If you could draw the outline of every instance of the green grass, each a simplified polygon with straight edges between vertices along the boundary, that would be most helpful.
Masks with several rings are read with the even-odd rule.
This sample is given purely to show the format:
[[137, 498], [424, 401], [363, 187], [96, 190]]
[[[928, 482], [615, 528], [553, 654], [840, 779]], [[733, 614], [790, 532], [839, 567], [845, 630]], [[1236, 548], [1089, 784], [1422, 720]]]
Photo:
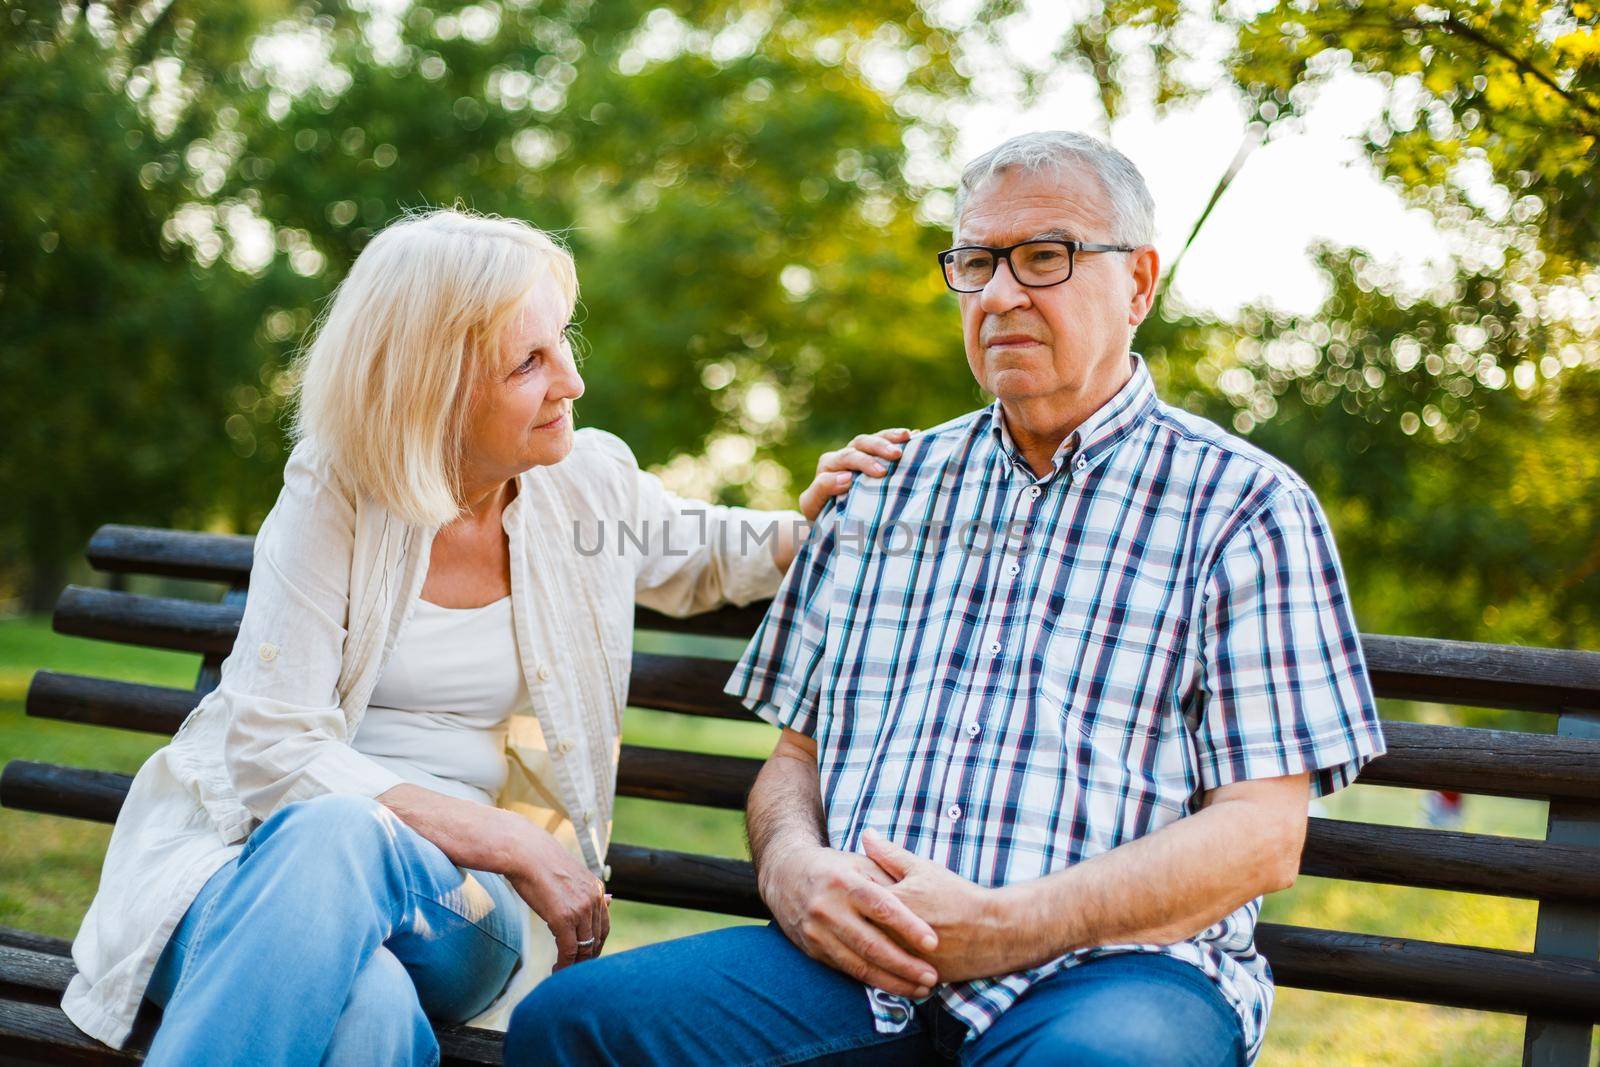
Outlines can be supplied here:
[[[1469, 1067], [1520, 1062], [1522, 1022], [1516, 1017], [1280, 989], [1262, 1065], [1437, 1065]], [[133, 772], [161, 742], [152, 736], [26, 719], [21, 701], [33, 670], [43, 668], [177, 686], [192, 685], [198, 657], [113, 646], [57, 636], [39, 619], [0, 620], [0, 759], [20, 758]], [[1269, 921], [1524, 950], [1532, 948], [1535, 909], [1527, 902], [1308, 878], [1266, 902], [1264, 918]], [[0, 809], [0, 924], [71, 937], [92, 894], [109, 830], [99, 825]], [[739, 814], [623, 798], [617, 804], [615, 840], [723, 855], [745, 854]], [[762, 725], [722, 722], [630, 709], [624, 724], [628, 741], [669, 747], [762, 757], [770, 748], [772, 732]], [[727, 918], [618, 901], [610, 947], [616, 950], [729, 924]], [[1358, 786], [1330, 799], [1324, 814], [1340, 818], [1404, 825], [1418, 825], [1416, 793]], [[1541, 837], [1544, 806], [1529, 802], [1470, 797], [1464, 830]], [[727, 643], [705, 643], [700, 655], [727, 651]]]

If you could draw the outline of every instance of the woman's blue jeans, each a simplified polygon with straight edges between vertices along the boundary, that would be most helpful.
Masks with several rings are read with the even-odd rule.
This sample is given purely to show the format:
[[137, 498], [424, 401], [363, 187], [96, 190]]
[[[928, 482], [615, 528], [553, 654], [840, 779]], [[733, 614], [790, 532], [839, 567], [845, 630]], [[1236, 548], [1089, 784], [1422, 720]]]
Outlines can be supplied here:
[[1245, 1059], [1241, 1024], [1215, 984], [1192, 965], [1162, 955], [1137, 953], [1104, 957], [1061, 971], [1036, 984], [981, 1035], [968, 1042], [966, 1025], [935, 1001], [924, 1002], [902, 1034], [878, 1034], [861, 984], [803, 954], [775, 925], [735, 927], [627, 951], [562, 970], [535, 987], [514, 1013], [505, 1046], [505, 1067], [639, 1067], [712, 1063], [733, 1067], [827, 1064], [833, 1067], [920, 1067], [947, 1062], [966, 1067], [1027, 1067], [1068, 1063], [1077, 1067], [1240, 1067]]
[[211, 877], [173, 934], [152, 975], [146, 995], [165, 1010], [147, 1058], [149, 1064], [347, 1065], [432, 1065], [440, 1053], [428, 1019], [460, 1023], [485, 1010], [504, 989], [521, 956], [521, 912], [504, 877], [458, 868], [439, 850], [375, 800], [353, 795], [329, 795], [287, 806], [257, 828], [238, 857]]

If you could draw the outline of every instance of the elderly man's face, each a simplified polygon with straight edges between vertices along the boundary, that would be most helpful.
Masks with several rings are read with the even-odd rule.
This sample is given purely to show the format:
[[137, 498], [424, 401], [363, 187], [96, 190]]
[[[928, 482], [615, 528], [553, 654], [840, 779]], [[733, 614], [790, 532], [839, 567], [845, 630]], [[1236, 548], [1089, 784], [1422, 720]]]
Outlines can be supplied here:
[[[1007, 261], [1001, 261], [985, 290], [960, 296], [965, 348], [974, 377], [1015, 415], [1029, 409], [1046, 421], [1057, 408], [1063, 418], [1088, 404], [1101, 404], [1128, 378], [1128, 354], [1133, 329], [1148, 310], [1155, 254], [1147, 249], [1140, 253], [1080, 253], [1070, 281], [1048, 288], [1027, 288], [1017, 282]], [[1094, 175], [1075, 168], [1035, 173], [1008, 170], [991, 178], [973, 193], [957, 224], [955, 243], [1002, 247], [1044, 235], [1107, 243], [1121, 241], [1105, 194]]]

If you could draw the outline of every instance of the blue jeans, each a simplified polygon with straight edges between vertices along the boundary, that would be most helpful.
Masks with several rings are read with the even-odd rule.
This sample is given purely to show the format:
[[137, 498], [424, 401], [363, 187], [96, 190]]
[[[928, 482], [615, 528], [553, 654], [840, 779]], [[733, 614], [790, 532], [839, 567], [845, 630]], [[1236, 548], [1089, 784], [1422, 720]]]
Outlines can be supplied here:
[[1151, 953], [1109, 956], [1066, 969], [1036, 984], [979, 1037], [966, 1043], [966, 1026], [933, 999], [919, 1007], [905, 1033], [876, 1033], [863, 986], [796, 949], [775, 925], [736, 927], [641, 948], [567, 968], [541, 983], [516, 1009], [505, 1044], [506, 1067], [617, 1064], [634, 1065], [714, 1063], [749, 1067], [812, 1063], [882, 1067], [947, 1062], [973, 1067], [1048, 1064], [1143, 1067], [1237, 1067], [1245, 1062], [1241, 1024], [1213, 982], [1189, 964]]
[[485, 1010], [504, 989], [521, 956], [521, 916], [513, 892], [502, 876], [458, 869], [442, 852], [374, 800], [352, 795], [329, 795], [286, 806], [255, 830], [239, 856], [210, 878], [173, 934], [152, 975], [146, 995], [165, 1009], [147, 1064], [428, 1065], [439, 1063], [439, 1050], [428, 1019], [460, 1023]]

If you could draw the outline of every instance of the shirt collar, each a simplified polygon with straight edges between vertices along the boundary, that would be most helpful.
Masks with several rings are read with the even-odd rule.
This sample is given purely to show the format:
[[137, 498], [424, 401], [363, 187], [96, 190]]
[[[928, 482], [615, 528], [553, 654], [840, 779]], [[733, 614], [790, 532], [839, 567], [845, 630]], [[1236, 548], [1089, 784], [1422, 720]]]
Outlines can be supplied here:
[[[1138, 353], [1129, 353], [1134, 368], [1130, 379], [1115, 395], [1081, 423], [1075, 431], [1067, 436], [1052, 456], [1053, 472], [1038, 481], [1048, 481], [1058, 474], [1066, 462], [1072, 461], [1075, 470], [1082, 471], [1108, 453], [1139, 424], [1155, 405], [1157, 397], [1147, 365]], [[1032, 480], [1035, 476], [1013, 440], [1005, 421], [1001, 404], [997, 398], [989, 407], [991, 432], [1003, 459], [1027, 474]]]

